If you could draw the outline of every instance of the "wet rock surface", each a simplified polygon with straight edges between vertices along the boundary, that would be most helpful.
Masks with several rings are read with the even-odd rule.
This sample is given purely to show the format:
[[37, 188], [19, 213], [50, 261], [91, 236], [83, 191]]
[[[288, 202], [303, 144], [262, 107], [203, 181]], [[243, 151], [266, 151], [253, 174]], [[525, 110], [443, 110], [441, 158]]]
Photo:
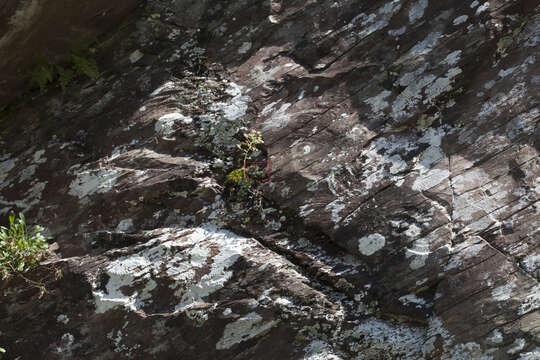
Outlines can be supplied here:
[[[149, 1], [125, 18], [126, 25], [107, 34], [99, 58], [101, 74], [97, 81], [78, 81], [63, 94], [58, 88], [10, 106], [0, 121], [0, 215], [17, 209], [56, 237], [57, 253], [29, 277], [44, 278], [51, 267], [61, 269], [63, 277], [47, 284], [48, 292], [42, 299], [20, 278], [1, 284], [0, 313], [0, 344], [12, 359], [536, 359], [540, 357], [540, 244], [539, 73], [540, 10], [534, 1], [314, 1]], [[225, 180], [228, 173], [243, 164], [236, 147], [248, 129], [260, 129], [266, 144], [257, 161], [270, 162], [270, 181], [253, 184], [257, 196], [239, 196]]]

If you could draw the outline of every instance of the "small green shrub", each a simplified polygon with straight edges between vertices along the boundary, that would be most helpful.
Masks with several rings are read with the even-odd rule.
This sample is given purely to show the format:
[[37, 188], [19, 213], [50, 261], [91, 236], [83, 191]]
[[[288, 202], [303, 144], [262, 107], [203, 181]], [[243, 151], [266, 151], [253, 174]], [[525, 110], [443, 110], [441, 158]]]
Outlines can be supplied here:
[[15, 218], [15, 213], [11, 212], [9, 216], [9, 228], [0, 226], [0, 275], [3, 280], [13, 275], [22, 274], [32, 269], [37, 266], [42, 258], [47, 254], [48, 245], [47, 241], [49, 239], [41, 234], [44, 229], [43, 227], [36, 225], [30, 228], [27, 227], [26, 220], [23, 214], [19, 212], [19, 217]]

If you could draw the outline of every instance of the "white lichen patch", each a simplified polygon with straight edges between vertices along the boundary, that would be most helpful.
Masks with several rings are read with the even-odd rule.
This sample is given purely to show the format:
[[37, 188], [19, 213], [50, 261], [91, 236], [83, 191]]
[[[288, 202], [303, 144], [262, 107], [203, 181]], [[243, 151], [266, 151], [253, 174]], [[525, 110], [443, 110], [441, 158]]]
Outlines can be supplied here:
[[342, 360], [343, 358], [335, 354], [330, 345], [326, 342], [319, 340], [313, 340], [308, 346], [304, 348], [305, 355], [303, 360]]
[[406, 306], [411, 305], [415, 306], [417, 308], [422, 308], [426, 305], [426, 301], [424, 299], [420, 298], [419, 298], [413, 294], [407, 294], [409, 295], [402, 296], [398, 299], [402, 304]]
[[512, 347], [506, 352], [509, 354], [515, 354], [522, 350], [525, 347], [526, 343], [525, 339], [521, 338], [518, 338], [513, 342]]
[[452, 89], [453, 79], [458, 75], [462, 73], [462, 69], [456, 67], [448, 70], [445, 76], [436, 79], [433, 83], [426, 87], [425, 91], [426, 97], [423, 102], [425, 104], [432, 103], [439, 95]]
[[467, 21], [468, 20], [468, 16], [467, 15], [463, 15], [454, 19], [453, 24], [454, 25], [456, 26], [461, 24]]
[[211, 113], [200, 116], [202, 131], [210, 137], [213, 152], [220, 154], [235, 147], [238, 142], [234, 137], [240, 130], [245, 129], [244, 117], [248, 108], [251, 98], [243, 93], [244, 88], [234, 83], [229, 82], [225, 91], [230, 97], [227, 101], [213, 103], [210, 107]]
[[55, 352], [59, 354], [63, 354], [65, 356], [71, 356], [75, 346], [74, 347], [75, 340], [74, 336], [70, 333], [67, 333], [62, 335], [58, 342], [58, 345], [54, 347]]
[[[10, 170], [11, 170], [15, 167], [16, 163], [15, 159], [9, 158], [9, 155], [3, 157], [3, 161], [0, 161], [0, 190], [9, 185], [9, 183], [5, 181], [8, 178]], [[2, 159], [1, 157], [0, 160]]]
[[18, 180], [19, 183], [33, 179], [34, 176], [36, 171], [39, 166], [39, 164], [45, 163], [47, 159], [42, 155], [45, 153], [45, 150], [40, 150], [35, 152], [31, 160], [30, 159], [31, 164], [21, 171], [18, 175], [19, 179]]
[[0, 205], [6, 205], [7, 207], [0, 209], [0, 214], [3, 214], [9, 212], [10, 208], [17, 207], [21, 209], [24, 212], [30, 209], [41, 201], [42, 194], [48, 182], [46, 181], [41, 182], [36, 179], [30, 184], [32, 186], [25, 192], [22, 200], [7, 201], [0, 197]]
[[[111, 263], [103, 270], [108, 279], [103, 291], [96, 283], [96, 288], [93, 292], [97, 313], [102, 313], [114, 308], [121, 307], [134, 311], [143, 310], [152, 302], [152, 291], [161, 285], [161, 281], [165, 279], [170, 288], [174, 290], [175, 299], [168, 307], [167, 311], [172, 312], [182, 311], [202, 302], [205, 297], [222, 288], [232, 275], [232, 271], [228, 270], [243, 253], [243, 252], [256, 244], [247, 239], [209, 225], [204, 227], [186, 230], [172, 229], [165, 229], [163, 234], [143, 245], [144, 249], [131, 255], [120, 258]], [[196, 277], [197, 273], [205, 275]], [[132, 291], [125, 290], [132, 288]]]
[[513, 107], [520, 101], [525, 98], [527, 90], [527, 85], [522, 82], [515, 84], [513, 88], [509, 91], [505, 92], [500, 92], [496, 94], [483, 104], [477, 116], [479, 122], [487, 121], [488, 119], [493, 120], [493, 118], [501, 114], [502, 109], [508, 109]]
[[403, 26], [403, 27], [396, 29], [390, 30], [388, 31], [388, 35], [396, 37], [400, 36], [404, 34], [406, 30], [406, 26]]
[[457, 50], [447, 55], [447, 57], [442, 61], [445, 63], [452, 66], [458, 63], [461, 57], [462, 50]]
[[475, 13], [475, 15], [479, 15], [485, 11], [487, 11], [489, 8], [490, 3], [488, 2], [486, 2], [479, 7], [478, 7]]
[[[425, 340], [424, 331], [415, 328], [383, 321], [373, 318], [363, 322], [351, 330], [344, 331], [342, 336], [345, 338], [350, 338], [349, 342], [349, 350], [355, 352], [361, 353], [365, 349], [375, 349], [384, 351], [392, 358], [397, 357], [397, 354], [407, 359], [417, 359], [422, 351], [422, 346]], [[358, 339], [358, 341], [350, 341], [353, 339]]]
[[362, 237], [358, 241], [358, 250], [361, 254], [366, 256], [370, 256], [381, 249], [385, 246], [385, 237], [380, 234], [377, 233]]
[[222, 336], [216, 344], [216, 350], [223, 350], [228, 349], [235, 345], [259, 336], [265, 333], [278, 324], [280, 320], [269, 320], [265, 321], [260, 315], [254, 312], [252, 312], [231, 323], [226, 325]]
[[363, 101], [367, 104], [371, 106], [372, 110], [372, 112], [377, 113], [385, 109], [389, 105], [387, 101], [384, 100], [392, 94], [392, 92], [387, 90], [384, 90], [376, 96]]
[[521, 304], [518, 310], [518, 315], [523, 315], [529, 312], [534, 311], [540, 308], [540, 283], [531, 288], [527, 296], [523, 299]]
[[424, 67], [422, 67], [413, 72], [404, 74], [398, 81], [401, 86], [406, 86], [406, 88], [397, 96], [392, 105], [392, 115], [397, 118], [407, 118], [413, 115], [408, 111], [418, 104], [423, 99], [422, 90], [436, 79], [436, 76], [432, 75], [428, 75], [416, 78], [416, 77], [424, 71]]
[[486, 184], [492, 180], [491, 176], [485, 172], [481, 167], [475, 167], [467, 171], [452, 178], [452, 185], [455, 192], [458, 195], [482, 185]]
[[[474, 342], [462, 343], [457, 343], [455, 337], [449, 331], [444, 328], [441, 319], [433, 315], [429, 320], [429, 325], [426, 337], [428, 340], [424, 346], [424, 358], [434, 358], [434, 351], [436, 347], [442, 347], [442, 351], [444, 355], [441, 359], [464, 359], [487, 360], [494, 360], [489, 349], [484, 351], [484, 349], [479, 344]], [[438, 346], [436, 344], [438, 342]]]
[[159, 94], [165, 90], [172, 89], [173, 89], [175, 85], [174, 82], [170, 81], [167, 81], [167, 82], [155, 89], [150, 95], [152, 97], [159, 95]]
[[411, 7], [409, 11], [409, 22], [412, 24], [416, 22], [424, 16], [425, 9], [428, 7], [428, 0], [419, 0], [417, 1], [411, 5]]
[[412, 270], [416, 270], [425, 266], [427, 260], [433, 251], [437, 250], [431, 248], [438, 242], [446, 244], [446, 242], [441, 242], [441, 239], [448, 238], [448, 243], [450, 240], [447, 235], [449, 232], [448, 226], [444, 226], [439, 228], [436, 230], [419, 239], [414, 240], [411, 247], [406, 248], [405, 252], [405, 256], [407, 259], [412, 258], [409, 265]]
[[290, 120], [290, 114], [287, 113], [287, 110], [291, 107], [291, 103], [284, 103], [278, 110], [274, 111], [270, 117], [263, 122], [262, 129], [263, 131], [267, 131], [271, 130], [273, 131], [281, 129], [287, 126]]
[[61, 314], [57, 316], [57, 322], [64, 323], [62, 324], [67, 324], [69, 321], [69, 319], [67, 315]]
[[179, 125], [184, 124], [189, 124], [193, 121], [191, 117], [187, 117], [177, 112], [173, 112], [162, 116], [156, 121], [155, 126], [155, 130], [158, 135], [166, 138], [170, 138], [174, 135]]
[[450, 174], [449, 170], [443, 169], [433, 169], [423, 174], [422, 174], [416, 178], [414, 182], [411, 187], [414, 191], [423, 191], [431, 189], [445, 180], [449, 178]]
[[308, 208], [312, 205], [310, 204], [306, 204], [301, 206], [300, 205], [299, 211], [300, 209], [299, 215], [302, 217], [306, 217], [313, 213], [314, 209], [310, 209]]
[[343, 199], [339, 198], [326, 205], [325, 209], [331, 211], [331, 215], [333, 223], [336, 224], [343, 218], [339, 215], [339, 212], [345, 208], [345, 203], [343, 203]]
[[540, 253], [531, 253], [524, 257], [520, 262], [522, 266], [527, 272], [531, 273], [536, 270], [540, 268]]
[[132, 231], [134, 228], [133, 220], [131, 219], [124, 219], [119, 222], [116, 228], [116, 231], [121, 232], [125, 232]]
[[504, 338], [501, 332], [497, 329], [493, 330], [493, 331], [491, 336], [486, 338], [487, 341], [493, 344], [499, 344], [503, 342]]
[[111, 168], [102, 168], [98, 169], [89, 169], [76, 172], [76, 178], [71, 182], [68, 194], [83, 199], [91, 195], [98, 193], [104, 193], [110, 191], [114, 186], [120, 177], [125, 174], [125, 171]]
[[456, 246], [449, 249], [452, 255], [450, 258], [450, 260], [445, 267], [445, 271], [447, 271], [458, 267], [466, 260], [477, 256], [480, 252], [486, 245], [485, 241], [478, 237], [474, 236], [467, 239], [461, 243]]
[[524, 353], [521, 353], [519, 358], [517, 359], [520, 360], [536, 360], [540, 359], [540, 347], [537, 347], [532, 351]]
[[492, 296], [494, 300], [499, 301], [503, 301], [507, 300], [511, 298], [513, 289], [517, 286], [514, 282], [509, 282], [505, 284], [495, 288], [492, 291]]

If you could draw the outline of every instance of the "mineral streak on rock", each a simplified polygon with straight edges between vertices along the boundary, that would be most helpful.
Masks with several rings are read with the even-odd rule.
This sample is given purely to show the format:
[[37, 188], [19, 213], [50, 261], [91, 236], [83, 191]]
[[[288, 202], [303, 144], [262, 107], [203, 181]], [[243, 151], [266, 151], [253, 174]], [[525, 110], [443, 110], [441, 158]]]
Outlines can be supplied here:
[[[321, 360], [356, 359], [540, 359], [540, 74], [540, 9], [535, 1], [380, 0], [361, 3], [357, 1], [154, 0], [80, 3], [64, 6], [51, 0], [6, 0], [0, 15], [1, 84], [0, 123], [0, 215], [4, 226], [9, 210], [23, 211], [30, 222], [42, 224], [55, 239], [54, 255], [27, 276], [32, 279], [50, 278], [50, 267], [62, 269], [63, 277], [48, 284], [44, 298], [18, 278], [0, 284], [0, 344], [9, 359], [297, 359]], [[79, 37], [88, 33], [99, 36], [94, 48], [101, 76], [93, 82], [77, 77], [64, 93], [54, 81], [43, 94], [22, 91], [23, 75], [33, 64], [28, 54], [41, 53], [58, 66]], [[261, 130], [264, 143], [255, 156], [271, 163], [271, 181], [247, 187], [226, 182], [227, 175], [244, 165], [236, 147], [249, 129]]]

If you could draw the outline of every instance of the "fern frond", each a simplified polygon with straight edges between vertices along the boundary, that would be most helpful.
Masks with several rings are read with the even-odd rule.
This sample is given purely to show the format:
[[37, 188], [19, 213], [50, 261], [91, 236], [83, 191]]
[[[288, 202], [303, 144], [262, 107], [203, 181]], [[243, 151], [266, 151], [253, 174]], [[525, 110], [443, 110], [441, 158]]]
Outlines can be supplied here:
[[61, 66], [57, 66], [57, 70], [59, 75], [59, 84], [63, 92], [65, 92], [67, 88], [73, 79], [75, 75], [74, 71], [70, 69], [66, 69]]
[[73, 66], [73, 68], [77, 74], [85, 75], [92, 80], [96, 80], [99, 76], [99, 71], [98, 66], [95, 60], [90, 58], [83, 57], [73, 54], [71, 55]]
[[53, 79], [53, 69], [51, 65], [46, 63], [41, 63], [36, 66], [31, 72], [29, 77], [30, 87], [39, 87], [40, 93], [44, 93], [46, 89], [48, 83], [51, 83]]

